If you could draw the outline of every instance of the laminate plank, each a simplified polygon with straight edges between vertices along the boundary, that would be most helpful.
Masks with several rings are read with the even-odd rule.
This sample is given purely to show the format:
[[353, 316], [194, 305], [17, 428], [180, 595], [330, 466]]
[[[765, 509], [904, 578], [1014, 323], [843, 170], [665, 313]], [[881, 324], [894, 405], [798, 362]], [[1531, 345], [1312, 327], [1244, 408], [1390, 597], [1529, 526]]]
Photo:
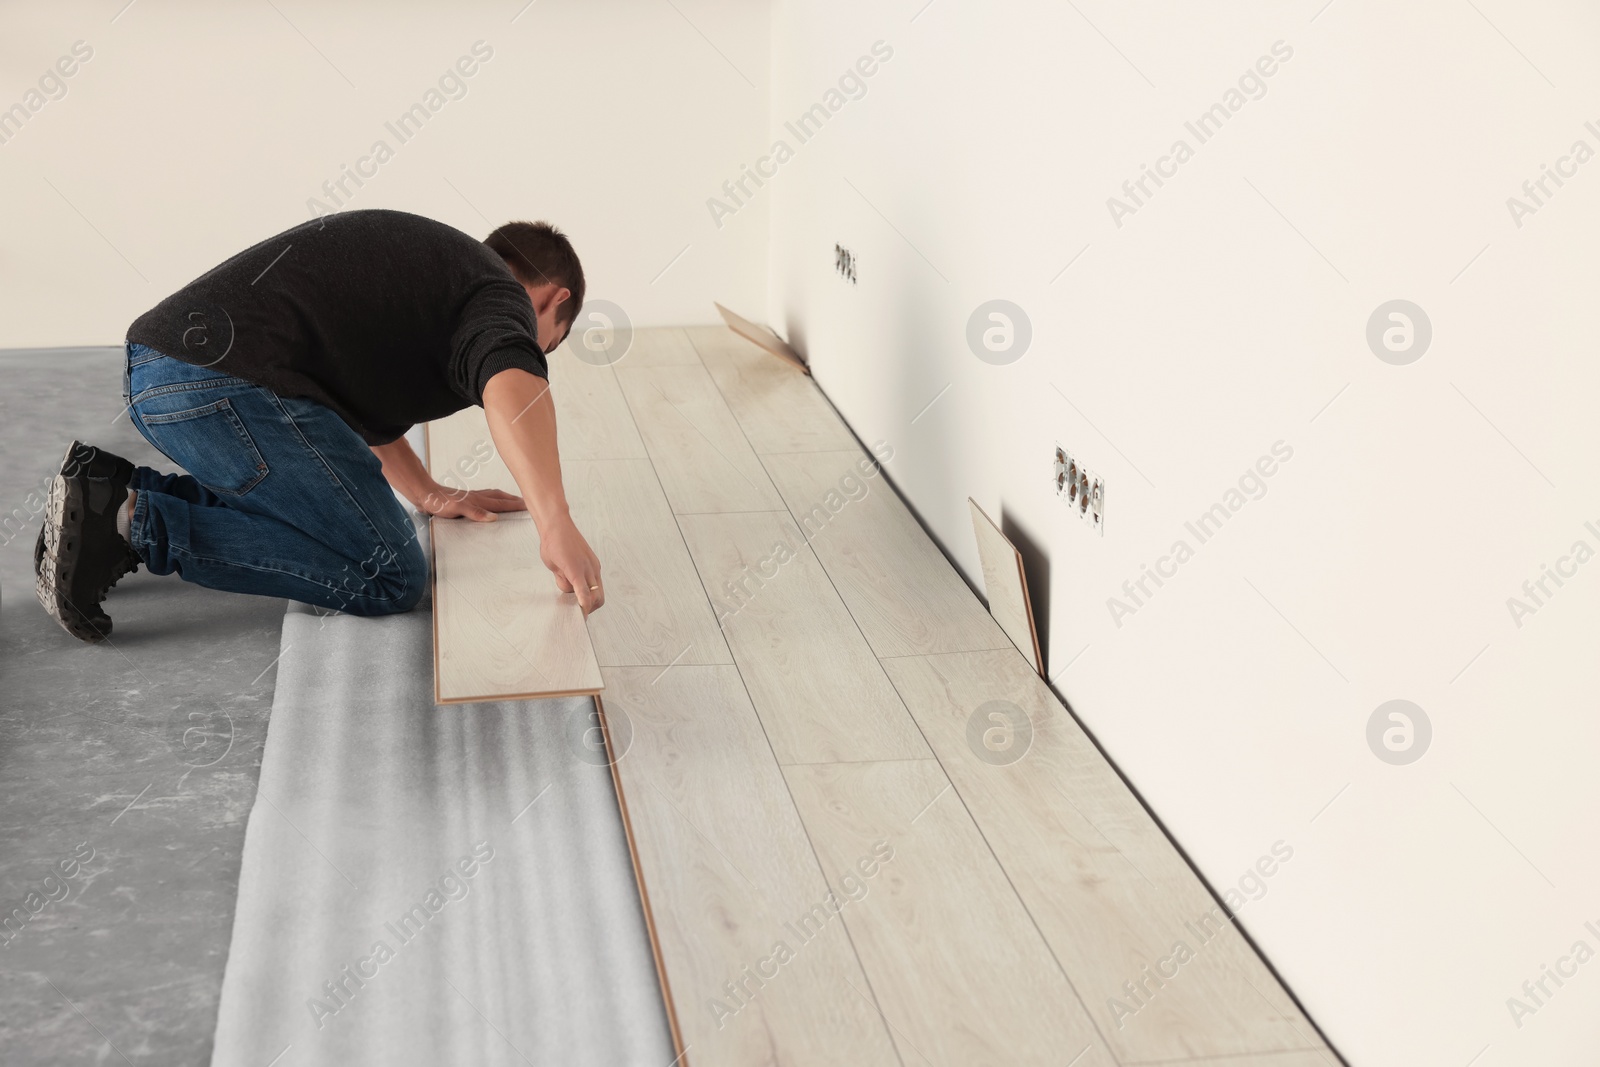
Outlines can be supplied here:
[[[572, 517], [600, 559], [607, 604], [585, 620], [600, 665], [733, 662], [649, 459], [571, 460], [562, 457], [563, 480]], [[452, 477], [451, 486], [473, 489], [492, 488], [518, 491], [507, 467], [487, 446], [488, 430], [481, 408], [472, 408], [429, 424], [430, 471]]]
[[[563, 460], [644, 459], [647, 455], [611, 368], [584, 364], [561, 347], [551, 354], [552, 394], [557, 413], [558, 452]], [[481, 407], [473, 406], [426, 424], [427, 468], [436, 481], [452, 489], [498, 489], [518, 494], [514, 478], [500, 457]]]
[[618, 367], [616, 374], [667, 496], [676, 514], [779, 510], [784, 504], [706, 370], [699, 365], [666, 367]]
[[635, 328], [630, 346], [616, 363], [616, 367], [700, 366], [699, 354], [683, 328], [678, 327]]
[[1009, 649], [885, 661], [887, 670], [950, 779], [1120, 1062], [1172, 1060], [1324, 1048], [1315, 1031], [1087, 736], [1026, 662]]
[[791, 346], [773, 331], [742, 317], [718, 303], [713, 303], [730, 330], [782, 360], [793, 368], [809, 376], [810, 371], [804, 358]]
[[1116, 1067], [1110, 1053], [968, 814], [935, 760], [790, 767], [783, 769], [800, 814], [834, 892], [845, 903], [840, 912], [905, 1062], [964, 1067], [1071, 1062], [1079, 1067]]
[[785, 512], [680, 516], [679, 522], [702, 581], [712, 597], [716, 614], [780, 763], [833, 762], [927, 757], [928, 748], [824, 571]]
[[639, 459], [647, 456], [643, 442], [635, 426], [611, 366], [587, 363], [575, 355], [569, 344], [562, 344], [548, 357], [553, 400], [556, 409], [558, 449], [563, 460]]
[[598, 661], [602, 666], [731, 663], [732, 659], [675, 520], [649, 460], [564, 461], [563, 478], [573, 519], [601, 561], [606, 604], [586, 619]]
[[515, 494], [520, 492], [513, 477], [501, 458], [494, 443], [482, 407], [472, 406], [444, 418], [427, 423], [424, 430], [427, 447], [426, 465], [431, 476], [449, 490], [498, 489]]
[[432, 519], [430, 526], [434, 577], [433, 599], [436, 701], [446, 703], [596, 693], [603, 687], [598, 665], [576, 596], [559, 592], [549, 571], [541, 564], [536, 526], [525, 513], [505, 515], [492, 522]]
[[1026, 582], [1022, 556], [1001, 530], [970, 497], [968, 501], [990, 613], [1023, 655], [1029, 659], [1039, 674], [1044, 675], [1043, 662]]
[[733, 666], [679, 666], [663, 672], [655, 668], [606, 668], [604, 708], [613, 761], [662, 969], [689, 1062], [698, 1067], [746, 1067], [753, 1064], [891, 1066], [899, 1062], [843, 925], [827, 905], [831, 895], [749, 698]]
[[809, 377], [800, 373], [724, 327], [691, 327], [686, 332], [756, 453], [845, 450], [857, 448], [854, 438]]
[[854, 450], [846, 452], [814, 452], [763, 456], [762, 461], [875, 653], [882, 657], [1010, 647], [1011, 642], [864, 454]]

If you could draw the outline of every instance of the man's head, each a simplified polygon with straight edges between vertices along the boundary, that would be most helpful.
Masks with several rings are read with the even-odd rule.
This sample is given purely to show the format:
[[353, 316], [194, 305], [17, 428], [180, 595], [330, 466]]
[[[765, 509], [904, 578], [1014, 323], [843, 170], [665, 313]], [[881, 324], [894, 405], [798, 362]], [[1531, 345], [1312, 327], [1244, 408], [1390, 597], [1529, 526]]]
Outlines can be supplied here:
[[564, 340], [584, 302], [585, 280], [581, 264], [568, 238], [559, 230], [545, 222], [514, 221], [499, 227], [485, 239], [485, 244], [500, 255], [514, 275], [527, 291], [536, 313], [540, 342], [548, 353]]

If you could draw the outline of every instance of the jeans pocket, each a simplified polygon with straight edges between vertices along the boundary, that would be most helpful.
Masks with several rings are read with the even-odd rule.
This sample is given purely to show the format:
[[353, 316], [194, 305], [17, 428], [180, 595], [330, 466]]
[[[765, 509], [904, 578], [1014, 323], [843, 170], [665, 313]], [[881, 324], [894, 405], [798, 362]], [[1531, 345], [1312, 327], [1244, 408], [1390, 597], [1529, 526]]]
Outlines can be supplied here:
[[268, 467], [229, 399], [223, 398], [200, 407], [162, 414], [140, 414], [139, 419], [152, 441], [170, 458], [178, 463], [205, 487], [219, 494], [239, 496], [248, 492], [268, 475]]

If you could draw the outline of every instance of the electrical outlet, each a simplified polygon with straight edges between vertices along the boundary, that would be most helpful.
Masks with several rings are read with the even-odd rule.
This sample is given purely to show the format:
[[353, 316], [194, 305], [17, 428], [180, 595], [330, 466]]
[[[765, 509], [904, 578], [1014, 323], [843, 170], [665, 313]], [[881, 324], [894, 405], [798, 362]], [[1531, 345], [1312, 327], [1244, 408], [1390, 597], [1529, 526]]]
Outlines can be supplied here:
[[1054, 484], [1056, 494], [1077, 517], [1092, 527], [1096, 533], [1103, 536], [1106, 492], [1105, 482], [1101, 476], [1087, 469], [1080, 461], [1058, 443], [1054, 451]]
[[838, 274], [853, 285], [857, 283], [856, 271], [856, 257], [848, 250], [836, 242], [835, 247], [835, 269]]

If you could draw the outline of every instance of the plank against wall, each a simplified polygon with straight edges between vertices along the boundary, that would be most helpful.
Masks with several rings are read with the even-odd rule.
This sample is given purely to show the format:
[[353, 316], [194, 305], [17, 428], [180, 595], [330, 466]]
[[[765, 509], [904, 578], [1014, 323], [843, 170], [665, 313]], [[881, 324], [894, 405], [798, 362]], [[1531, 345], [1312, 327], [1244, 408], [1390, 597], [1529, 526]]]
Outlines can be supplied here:
[[1021, 555], [999, 528], [970, 497], [968, 503], [977, 544], [990, 613], [1019, 650], [1027, 657], [1041, 676], [1044, 671]]
[[586, 620], [601, 666], [729, 663], [733, 662], [678, 527], [648, 459], [563, 462], [562, 467], [572, 517], [601, 562], [606, 604]]
[[596, 693], [602, 688], [598, 664], [575, 596], [558, 592], [551, 573], [540, 562], [537, 528], [524, 513], [505, 515], [490, 523], [435, 518], [430, 525], [434, 567], [435, 686], [438, 703]]
[[626, 800], [631, 838], [669, 992], [689, 1061], [697, 1067], [747, 1067], [752, 1064], [843, 1064], [890, 1067], [899, 1063], [843, 925], [836, 916], [818, 922], [813, 916], [820, 904], [824, 916], [829, 891], [736, 667], [679, 665], [663, 672], [658, 668], [605, 668], [605, 708], [614, 769]]
[[771, 455], [761, 459], [876, 654], [882, 657], [1006, 647], [1011, 643], [880, 474], [867, 478], [861, 473], [864, 453], [855, 450]]
[[1073, 1064], [1077, 1067], [1116, 1067], [1106, 1046], [936, 760], [787, 767], [784, 772], [830, 885], [845, 904], [840, 912], [905, 1062], [960, 1067], [976, 1064]]
[[[891, 660], [884, 664], [951, 781], [1095, 1021], [1121, 1062], [1160, 1061], [1324, 1048], [1319, 1037], [1146, 812], [1050, 690], [1013, 648]], [[1164, 979], [1146, 977], [1143, 967], [1173, 969], [1174, 946], [1181, 940], [1193, 956]], [[1151, 996], [1135, 999], [1123, 983], [1144, 983]]]
[[686, 329], [702, 360], [757, 454], [803, 451], [847, 450], [857, 448], [855, 440], [811, 379], [724, 327], [693, 327]]
[[803, 357], [791, 346], [770, 329], [747, 320], [719, 303], [714, 303], [715, 307], [731, 331], [786, 363], [793, 370], [808, 375], [810, 371]]
[[619, 366], [616, 374], [667, 496], [676, 514], [778, 510], [784, 504], [704, 367], [696, 366], [653, 367]]
[[780, 763], [822, 762], [926, 757], [930, 754], [915, 725], [813, 554], [805, 547], [787, 512], [680, 516], [680, 524], [705, 588], [710, 592], [728, 642]]

